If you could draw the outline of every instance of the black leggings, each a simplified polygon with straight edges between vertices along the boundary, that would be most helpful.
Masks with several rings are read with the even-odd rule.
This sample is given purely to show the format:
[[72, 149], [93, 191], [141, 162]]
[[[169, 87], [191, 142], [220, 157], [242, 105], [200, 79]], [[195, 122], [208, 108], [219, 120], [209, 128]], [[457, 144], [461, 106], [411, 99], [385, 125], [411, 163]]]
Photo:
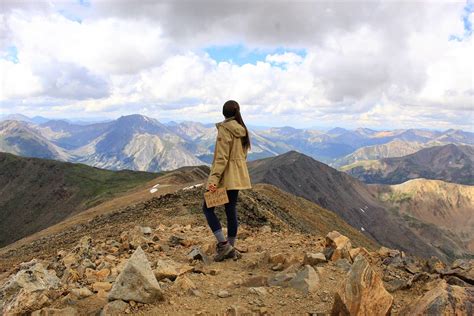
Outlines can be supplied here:
[[[228, 237], [236, 237], [237, 235], [238, 223], [236, 207], [238, 195], [239, 190], [226, 190], [229, 202], [224, 205], [226, 214], [227, 220]], [[203, 207], [203, 211], [206, 217], [208, 223], [213, 233], [221, 229], [222, 229], [220, 222], [216, 215], [214, 211], [215, 207], [207, 208], [205, 201], [204, 200]]]

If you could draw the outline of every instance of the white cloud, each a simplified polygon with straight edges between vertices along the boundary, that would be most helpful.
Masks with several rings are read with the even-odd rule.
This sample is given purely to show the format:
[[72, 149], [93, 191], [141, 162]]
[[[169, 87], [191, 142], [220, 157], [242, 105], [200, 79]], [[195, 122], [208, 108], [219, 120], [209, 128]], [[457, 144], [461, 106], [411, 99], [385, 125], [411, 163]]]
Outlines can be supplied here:
[[290, 52], [286, 52], [282, 54], [278, 54], [268, 55], [267, 56], [265, 60], [267, 62], [279, 64], [288, 64], [301, 63], [303, 60], [303, 58], [297, 54]]
[[[1, 99], [5, 101], [16, 99], [22, 100], [38, 109], [43, 97], [46, 110], [82, 112], [113, 116], [135, 112], [157, 113], [161, 116], [178, 114], [180, 119], [220, 119], [220, 107], [228, 98], [236, 99], [241, 103], [244, 111], [257, 124], [272, 117], [275, 122], [325, 121], [334, 124], [406, 125], [411, 124], [428, 127], [433, 125], [469, 128], [473, 107], [473, 54], [472, 37], [466, 36], [463, 41], [448, 41], [452, 34], [465, 34], [461, 18], [464, 3], [358, 2], [303, 2], [237, 1], [203, 2], [181, 1], [165, 2], [95, 1], [88, 7], [80, 6], [77, 2], [41, 1], [36, 5], [8, 1], [0, 17], [1, 57], [8, 47], [17, 47], [18, 64], [0, 58], [2, 74]], [[253, 64], [239, 65], [227, 62], [217, 62], [201, 51], [206, 46], [242, 43], [253, 49], [278, 49], [279, 53], [269, 53], [263, 60]], [[282, 51], [282, 47], [303, 49], [307, 52], [304, 57], [289, 51]], [[76, 15], [80, 23], [69, 17]]]
[[27, 97], [34, 96], [41, 92], [42, 90], [40, 79], [33, 74], [29, 68], [21, 64], [16, 64], [9, 61], [0, 59], [0, 100], [4, 100], [15, 99], [21, 97]]

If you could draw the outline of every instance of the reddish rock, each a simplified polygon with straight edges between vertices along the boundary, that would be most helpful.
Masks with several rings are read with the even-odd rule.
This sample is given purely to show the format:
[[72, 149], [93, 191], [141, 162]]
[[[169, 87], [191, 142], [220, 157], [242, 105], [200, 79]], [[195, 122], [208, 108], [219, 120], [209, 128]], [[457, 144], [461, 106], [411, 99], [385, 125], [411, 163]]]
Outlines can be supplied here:
[[371, 256], [369, 252], [366, 248], [362, 247], [358, 247], [350, 250], [350, 255], [353, 261], [359, 254], [360, 254], [369, 259]]
[[336, 293], [332, 311], [332, 315], [386, 315], [390, 314], [393, 302], [393, 298], [386, 290], [381, 279], [370, 266], [367, 260], [364, 256], [360, 255], [356, 258], [341, 289]]
[[350, 239], [336, 231], [331, 231], [333, 232], [328, 233], [326, 237], [326, 247], [324, 253], [327, 259], [332, 261], [336, 261], [343, 258], [351, 260], [350, 251], [352, 247], [351, 244]]

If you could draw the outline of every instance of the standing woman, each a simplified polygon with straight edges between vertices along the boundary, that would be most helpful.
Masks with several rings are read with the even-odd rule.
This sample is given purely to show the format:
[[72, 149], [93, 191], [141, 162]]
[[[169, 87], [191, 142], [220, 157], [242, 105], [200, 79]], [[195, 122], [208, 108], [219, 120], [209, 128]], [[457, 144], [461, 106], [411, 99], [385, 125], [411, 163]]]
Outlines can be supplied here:
[[240, 255], [234, 247], [237, 235], [238, 223], [236, 206], [239, 190], [252, 188], [246, 162], [247, 153], [250, 148], [250, 141], [247, 129], [240, 114], [240, 106], [236, 101], [230, 100], [223, 105], [223, 113], [225, 120], [216, 124], [218, 131], [213, 160], [209, 177], [206, 184], [206, 189], [213, 192], [219, 188], [225, 188], [229, 201], [225, 206], [225, 210], [227, 219], [227, 238], [223, 235], [221, 224], [214, 211], [214, 207], [207, 208], [205, 200], [203, 204], [203, 211], [210, 227], [217, 240], [215, 261], [221, 261], [228, 258], [240, 257]]

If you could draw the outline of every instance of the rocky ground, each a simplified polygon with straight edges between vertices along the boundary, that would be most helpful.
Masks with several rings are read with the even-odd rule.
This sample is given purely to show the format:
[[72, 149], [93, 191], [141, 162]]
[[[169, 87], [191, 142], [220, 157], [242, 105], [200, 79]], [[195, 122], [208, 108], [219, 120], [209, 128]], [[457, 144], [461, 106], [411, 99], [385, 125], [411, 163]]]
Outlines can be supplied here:
[[396, 250], [381, 248], [375, 253], [360, 247], [353, 248], [348, 238], [333, 231], [324, 237], [287, 231], [272, 231], [270, 226], [255, 228], [245, 225], [241, 227], [237, 246], [241, 251], [242, 257], [218, 262], [211, 261], [215, 243], [208, 227], [200, 225], [162, 225], [155, 226], [137, 226], [121, 232], [119, 238], [93, 238], [84, 235], [74, 247], [58, 249], [54, 256], [42, 260], [36, 259], [17, 265], [0, 286], [0, 307], [5, 315], [33, 313], [33, 315], [104, 315], [127, 314], [150, 315], [198, 315], [291, 314], [310, 315], [326, 314], [347, 315], [383, 315], [388, 313], [404, 315], [420, 313], [468, 315], [474, 308], [474, 261], [458, 260], [449, 268], [436, 259], [422, 261]]
[[237, 245], [242, 257], [219, 262], [211, 261], [215, 250], [215, 241], [201, 213], [202, 188], [190, 188], [150, 199], [113, 212], [96, 216], [54, 234], [47, 235], [3, 252], [0, 256], [0, 310], [5, 315], [107, 315], [126, 314], [149, 315], [262, 315], [267, 314], [332, 315], [414, 315], [418, 314], [471, 315], [474, 308], [474, 260], [458, 260], [448, 266], [435, 258], [423, 260], [400, 251], [377, 246], [327, 212], [316, 208], [301, 199], [293, 199], [270, 186], [263, 186], [240, 196], [239, 215], [241, 223]]

